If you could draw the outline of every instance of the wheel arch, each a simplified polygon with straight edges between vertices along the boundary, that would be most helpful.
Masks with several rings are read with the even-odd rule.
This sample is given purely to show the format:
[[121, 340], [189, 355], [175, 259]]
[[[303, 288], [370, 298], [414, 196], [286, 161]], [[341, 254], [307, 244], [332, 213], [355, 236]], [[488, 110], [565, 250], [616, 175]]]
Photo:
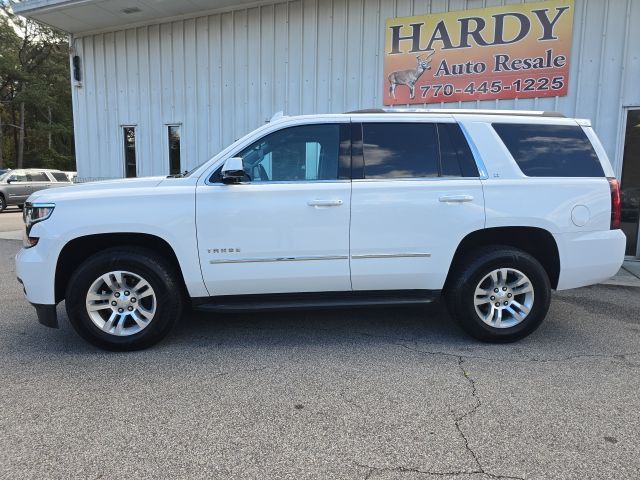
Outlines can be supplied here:
[[55, 299], [56, 303], [64, 299], [66, 287], [72, 275], [82, 263], [93, 255], [109, 248], [118, 247], [135, 246], [144, 248], [160, 254], [170, 262], [179, 276], [179, 281], [185, 293], [184, 299], [188, 298], [184, 277], [176, 253], [167, 241], [156, 235], [140, 233], [102, 233], [76, 237], [65, 244], [58, 257], [55, 274]]
[[558, 246], [552, 234], [548, 231], [538, 227], [510, 226], [508, 227], [493, 227], [471, 232], [460, 242], [454, 254], [445, 284], [445, 289], [450, 282], [453, 274], [459, 265], [469, 253], [478, 248], [493, 245], [504, 245], [520, 249], [532, 255], [544, 268], [548, 276], [552, 289], [557, 288], [561, 265]]

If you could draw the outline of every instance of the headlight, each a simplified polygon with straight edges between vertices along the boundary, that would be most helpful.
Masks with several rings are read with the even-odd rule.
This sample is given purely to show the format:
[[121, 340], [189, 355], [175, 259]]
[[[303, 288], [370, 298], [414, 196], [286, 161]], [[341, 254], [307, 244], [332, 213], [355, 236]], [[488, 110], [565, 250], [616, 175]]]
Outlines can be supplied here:
[[30, 236], [30, 232], [33, 225], [49, 218], [53, 212], [56, 204], [48, 203], [32, 203], [28, 202], [24, 205], [23, 214], [23, 218], [25, 225], [25, 241], [24, 243], [25, 247], [30, 247], [37, 244], [37, 239], [32, 239]]

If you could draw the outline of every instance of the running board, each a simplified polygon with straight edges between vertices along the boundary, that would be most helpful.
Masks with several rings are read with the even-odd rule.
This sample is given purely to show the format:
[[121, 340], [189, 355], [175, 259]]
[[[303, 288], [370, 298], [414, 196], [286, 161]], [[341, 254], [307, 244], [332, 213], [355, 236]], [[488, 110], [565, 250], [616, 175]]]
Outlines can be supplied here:
[[439, 298], [442, 293], [438, 290], [404, 290], [400, 291], [367, 291], [345, 292], [299, 293], [254, 295], [225, 296], [198, 298], [191, 299], [195, 310], [207, 312], [230, 312], [253, 311], [288, 310], [350, 308], [377, 306], [382, 306], [428, 304]]

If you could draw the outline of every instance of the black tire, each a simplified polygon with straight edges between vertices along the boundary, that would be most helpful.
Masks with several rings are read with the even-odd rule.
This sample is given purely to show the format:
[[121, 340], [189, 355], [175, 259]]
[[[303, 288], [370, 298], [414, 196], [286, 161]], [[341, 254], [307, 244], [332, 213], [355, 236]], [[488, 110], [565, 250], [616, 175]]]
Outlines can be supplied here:
[[[81, 264], [71, 277], [66, 290], [66, 308], [70, 322], [79, 335], [97, 347], [108, 350], [123, 351], [140, 350], [154, 345], [167, 335], [181, 314], [183, 306], [183, 288], [179, 278], [179, 274], [174, 267], [161, 256], [147, 249], [132, 246], [108, 249], [96, 254]], [[156, 309], [154, 317], [145, 328], [138, 332], [127, 336], [117, 336], [101, 330], [91, 319], [86, 307], [86, 296], [93, 282], [101, 276], [116, 270], [126, 271], [138, 275], [149, 283], [156, 295]]]
[[[471, 252], [458, 262], [447, 285], [445, 296], [448, 309], [451, 315], [468, 334], [482, 341], [496, 343], [513, 342], [525, 337], [538, 328], [548, 312], [551, 294], [550, 282], [546, 271], [536, 259], [524, 251], [508, 246], [497, 245], [478, 249]], [[533, 303], [528, 314], [520, 323], [508, 328], [497, 328], [484, 322], [476, 312], [474, 301], [476, 287], [486, 275], [498, 268], [510, 268], [518, 270], [527, 276], [531, 282], [534, 292]]]
[[6, 201], [3, 195], [0, 195], [0, 213], [4, 211], [5, 210], [7, 206]]

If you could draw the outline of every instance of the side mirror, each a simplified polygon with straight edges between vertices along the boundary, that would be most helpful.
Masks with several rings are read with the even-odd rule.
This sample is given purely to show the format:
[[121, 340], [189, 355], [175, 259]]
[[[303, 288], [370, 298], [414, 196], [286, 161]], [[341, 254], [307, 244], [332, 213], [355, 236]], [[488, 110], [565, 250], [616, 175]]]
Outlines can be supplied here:
[[222, 182], [225, 184], [234, 184], [242, 182], [245, 178], [246, 175], [244, 170], [243, 161], [241, 157], [234, 157], [227, 159], [222, 168]]
[[10, 184], [16, 181], [18, 179], [14, 176], [11, 176], [11, 177], [7, 179], [7, 184]]

